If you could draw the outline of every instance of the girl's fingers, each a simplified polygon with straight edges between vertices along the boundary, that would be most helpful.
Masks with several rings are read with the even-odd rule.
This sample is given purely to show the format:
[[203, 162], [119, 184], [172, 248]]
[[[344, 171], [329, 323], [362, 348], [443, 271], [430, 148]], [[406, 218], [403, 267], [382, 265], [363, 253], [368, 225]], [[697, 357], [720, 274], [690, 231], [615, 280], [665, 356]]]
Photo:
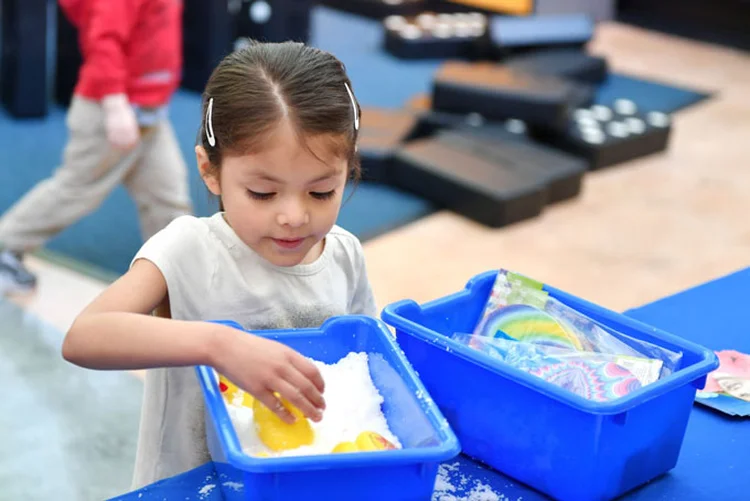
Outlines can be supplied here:
[[302, 375], [312, 383], [320, 394], [324, 393], [325, 387], [324, 381], [320, 372], [314, 364], [298, 353], [294, 352], [291, 358], [292, 365]]
[[[277, 415], [280, 419], [288, 424], [295, 423], [296, 419], [282, 404], [280, 400], [275, 396], [273, 391], [269, 390], [264, 390], [264, 391], [255, 396], [255, 397], [269, 409]], [[283, 393], [279, 392], [283, 395]]]
[[288, 383], [317, 410], [322, 411], [325, 407], [325, 401], [323, 396], [311, 380], [291, 366], [288, 371], [285, 372], [284, 377]]
[[316, 422], [322, 420], [322, 412], [300, 392], [298, 388], [284, 380], [276, 382], [276, 391], [285, 399], [300, 410], [304, 415]]

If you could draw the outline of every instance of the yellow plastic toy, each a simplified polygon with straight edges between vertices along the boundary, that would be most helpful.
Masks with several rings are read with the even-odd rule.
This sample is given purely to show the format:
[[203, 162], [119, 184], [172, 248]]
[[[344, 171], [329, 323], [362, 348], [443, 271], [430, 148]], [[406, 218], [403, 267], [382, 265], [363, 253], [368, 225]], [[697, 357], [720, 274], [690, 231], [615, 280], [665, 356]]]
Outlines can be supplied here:
[[378, 433], [370, 431], [366, 431], [359, 434], [354, 442], [344, 442], [340, 443], [333, 449], [332, 453], [359, 452], [396, 449], [395, 445]]
[[376, 432], [366, 431], [357, 436], [355, 443], [361, 451], [386, 450], [397, 448], [392, 443]]
[[339, 453], [358, 452], [358, 448], [355, 442], [346, 441], [348, 442], [343, 442], [336, 445], [332, 451], [334, 453]]
[[219, 388], [222, 395], [226, 401], [231, 404], [234, 404], [238, 394], [242, 397], [241, 405], [252, 408], [254, 400], [253, 396], [242, 390], [224, 376], [219, 373]]
[[297, 420], [292, 424], [288, 424], [281, 420], [277, 415], [258, 400], [253, 401], [253, 415], [259, 439], [272, 451], [281, 451], [295, 449], [299, 447], [312, 444], [314, 440], [314, 432], [308, 419], [303, 415], [301, 411], [282, 398], [281, 403]]

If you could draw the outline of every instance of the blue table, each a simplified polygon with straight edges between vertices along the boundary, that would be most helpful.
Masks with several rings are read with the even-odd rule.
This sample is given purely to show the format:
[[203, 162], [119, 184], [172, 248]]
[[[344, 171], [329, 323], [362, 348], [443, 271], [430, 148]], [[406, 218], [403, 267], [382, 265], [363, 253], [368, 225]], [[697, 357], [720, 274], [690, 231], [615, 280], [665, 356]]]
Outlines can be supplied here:
[[[731, 418], [697, 405], [693, 410], [677, 467], [669, 473], [625, 497], [629, 501], [703, 501], [707, 500], [742, 501], [750, 499], [750, 419]], [[627, 312], [632, 317], [715, 350], [733, 349], [750, 354], [750, 327], [740, 321], [737, 314], [747, 310], [750, 287], [750, 268]], [[211, 462], [191, 471], [114, 499], [118, 501], [142, 501], [187, 500], [220, 501], [222, 497], [219, 486], [225, 479], [218, 477]], [[480, 482], [491, 487], [502, 501], [540, 501], [548, 498], [462, 456], [446, 464], [452, 465], [451, 482], [457, 489], [452, 494], [459, 500]], [[458, 479], [462, 477], [466, 480], [462, 483]]]

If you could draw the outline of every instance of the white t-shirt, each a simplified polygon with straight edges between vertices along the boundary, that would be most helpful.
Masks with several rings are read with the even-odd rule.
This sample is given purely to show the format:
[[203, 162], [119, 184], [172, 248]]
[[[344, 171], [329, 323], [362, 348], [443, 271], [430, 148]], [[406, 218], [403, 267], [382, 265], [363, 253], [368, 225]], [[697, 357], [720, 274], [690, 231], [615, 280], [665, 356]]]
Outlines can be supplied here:
[[[167, 283], [172, 318], [193, 321], [234, 320], [247, 329], [302, 328], [319, 326], [330, 316], [345, 314], [363, 314], [377, 317], [377, 309], [367, 276], [361, 244], [355, 236], [336, 225], [327, 235], [322, 255], [313, 263], [287, 267], [274, 266], [245, 245], [226, 222], [221, 212], [209, 218], [180, 217], [146, 242], [133, 260], [146, 259], [158, 266]], [[135, 489], [194, 468], [211, 460], [206, 446], [203, 397], [193, 367], [148, 370], [146, 377], [133, 485]]]

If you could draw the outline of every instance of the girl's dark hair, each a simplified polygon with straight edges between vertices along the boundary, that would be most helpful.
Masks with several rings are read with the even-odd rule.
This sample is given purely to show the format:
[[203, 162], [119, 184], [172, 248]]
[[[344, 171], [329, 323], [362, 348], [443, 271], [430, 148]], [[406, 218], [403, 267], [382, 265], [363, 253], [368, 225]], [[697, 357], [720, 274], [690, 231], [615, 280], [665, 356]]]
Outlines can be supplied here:
[[[277, 124], [284, 118], [288, 118], [303, 142], [312, 137], [323, 135], [330, 135], [333, 153], [348, 160], [349, 177], [358, 181], [360, 174], [359, 158], [356, 151], [357, 132], [353, 107], [347, 86], [351, 89], [351, 83], [341, 62], [334, 56], [324, 51], [295, 42], [265, 43], [252, 41], [247, 45], [226, 56], [213, 72], [203, 94], [202, 119], [199, 137], [212, 165], [216, 168], [220, 167], [224, 154], [240, 155], [260, 151]], [[208, 105], [212, 98], [211, 123], [215, 145], [210, 144], [206, 133]], [[357, 117], [361, 109], [355, 99]]]

